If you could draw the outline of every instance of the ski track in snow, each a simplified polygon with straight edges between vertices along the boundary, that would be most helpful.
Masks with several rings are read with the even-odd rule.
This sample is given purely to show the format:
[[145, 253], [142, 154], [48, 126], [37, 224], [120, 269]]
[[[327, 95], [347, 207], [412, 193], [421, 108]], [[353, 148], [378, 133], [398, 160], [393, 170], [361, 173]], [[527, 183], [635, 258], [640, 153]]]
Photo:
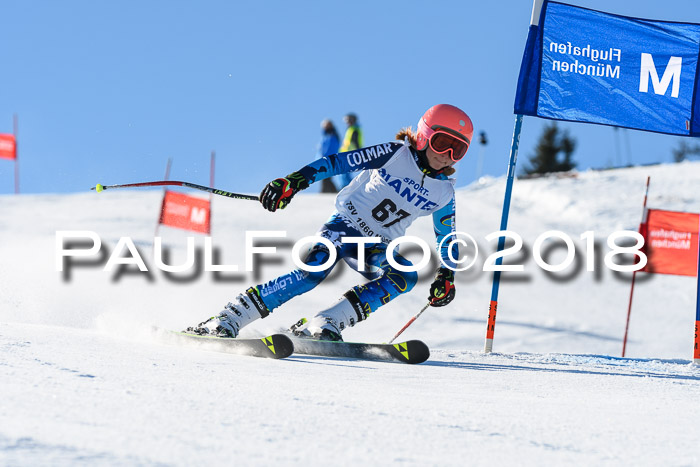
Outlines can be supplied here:
[[[95, 230], [110, 249], [121, 236], [131, 236], [145, 257], [149, 255], [161, 191], [118, 191], [102, 194], [4, 196], [0, 217], [12, 220], [0, 226], [0, 257], [10, 266], [0, 270], [0, 465], [206, 465], [210, 464], [355, 465], [537, 465], [554, 464], [601, 465], [700, 465], [700, 369], [690, 363], [695, 296], [695, 278], [638, 275], [627, 359], [619, 358], [630, 280], [607, 272], [572, 271], [565, 281], [542, 274], [525, 255], [526, 273], [502, 276], [494, 354], [482, 353], [491, 276], [470, 272], [457, 277], [457, 300], [445, 309], [430, 309], [400, 337], [423, 340], [431, 346], [431, 360], [419, 366], [299, 355], [278, 361], [166, 345], [152, 340], [150, 325], [179, 329], [213, 314], [244, 287], [288, 270], [291, 261], [264, 265], [261, 277], [232, 274], [219, 282], [205, 275], [193, 281], [171, 282], [160, 273], [115, 275], [94, 267], [73, 268], [68, 279], [54, 268], [56, 230]], [[700, 206], [691, 196], [700, 178], [699, 162], [602, 172], [584, 172], [571, 179], [516, 180], [509, 229], [519, 232], [529, 247], [540, 233], [553, 228], [567, 232], [580, 247], [579, 234], [592, 229], [600, 241], [615, 230], [637, 228], [646, 174], [652, 175], [649, 207], [697, 212]], [[332, 209], [332, 196], [302, 194], [283, 213], [262, 213], [256, 204], [214, 199], [214, 243], [222, 249], [222, 263], [242, 264], [244, 230], [287, 230], [289, 240], [314, 233]], [[498, 228], [504, 181], [496, 179], [458, 191], [458, 229], [470, 232], [486, 246], [483, 236]], [[331, 280], [244, 330], [244, 337], [272, 333], [332, 302], [359, 279], [352, 271], [341, 271]], [[421, 308], [432, 273], [426, 273], [412, 293], [395, 301], [344, 334], [348, 341], [386, 341]], [[184, 258], [184, 232], [162, 229], [165, 244], [172, 246], [174, 262]], [[407, 233], [431, 239], [430, 221], [418, 221]]]

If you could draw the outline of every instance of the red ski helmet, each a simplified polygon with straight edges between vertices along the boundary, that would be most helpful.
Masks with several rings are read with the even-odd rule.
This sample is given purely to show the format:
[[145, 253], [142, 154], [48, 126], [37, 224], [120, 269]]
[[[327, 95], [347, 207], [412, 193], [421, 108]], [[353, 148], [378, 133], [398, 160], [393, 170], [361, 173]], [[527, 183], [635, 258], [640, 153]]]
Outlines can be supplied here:
[[[445, 133], [457, 139], [466, 144], [466, 148], [462, 145], [462, 154], [456, 154], [454, 149], [446, 149], [440, 152], [452, 151], [452, 158], [456, 161], [461, 159], [467, 151], [473, 136], [473, 125], [471, 120], [465, 112], [454, 106], [447, 104], [439, 104], [428, 109], [418, 122], [416, 143], [418, 150], [424, 150], [430, 142], [432, 137], [437, 134]], [[460, 143], [455, 146], [461, 145]]]

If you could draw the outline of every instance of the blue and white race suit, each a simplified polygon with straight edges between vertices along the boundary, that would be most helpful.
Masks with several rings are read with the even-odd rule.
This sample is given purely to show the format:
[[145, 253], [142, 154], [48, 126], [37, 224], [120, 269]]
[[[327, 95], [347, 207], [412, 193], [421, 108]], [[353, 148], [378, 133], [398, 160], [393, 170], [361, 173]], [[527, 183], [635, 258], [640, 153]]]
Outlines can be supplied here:
[[[323, 157], [298, 171], [311, 183], [342, 173], [361, 171], [337, 196], [335, 204], [336, 210], [317, 234], [331, 241], [337, 252], [336, 264], [341, 258], [357, 271], [358, 244], [341, 242], [342, 237], [379, 237], [381, 242], [365, 246], [365, 265], [363, 275], [370, 281], [365, 284], [351, 288], [359, 299], [366, 316], [399, 295], [411, 291], [417, 280], [417, 273], [400, 271], [390, 265], [386, 258], [388, 242], [404, 235], [407, 228], [417, 217], [432, 215], [437, 244], [454, 231], [455, 210], [454, 181], [443, 174], [430, 174], [430, 169], [420, 169], [418, 153], [407, 143], [392, 142]], [[299, 269], [257, 286], [265, 305], [272, 310], [294, 297], [311, 290], [330, 274], [335, 264], [320, 272], [309, 272]], [[328, 248], [321, 242], [311, 248], [304, 262], [313, 266], [324, 264], [330, 256]], [[447, 251], [449, 242], [445, 242], [439, 253], [444, 263], [451, 267], [456, 267]], [[410, 262], [395, 251], [393, 257], [397, 263], [410, 266]], [[452, 258], [456, 258], [456, 244], [453, 244]]]

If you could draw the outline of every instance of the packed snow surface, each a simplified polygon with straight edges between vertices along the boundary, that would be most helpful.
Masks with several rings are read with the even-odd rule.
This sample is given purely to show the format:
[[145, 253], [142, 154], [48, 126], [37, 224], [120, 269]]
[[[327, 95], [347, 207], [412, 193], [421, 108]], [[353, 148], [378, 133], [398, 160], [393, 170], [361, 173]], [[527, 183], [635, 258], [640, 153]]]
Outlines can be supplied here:
[[[505, 262], [523, 264], [525, 271], [502, 275], [493, 354], [482, 353], [492, 276], [480, 268], [496, 246], [484, 237], [499, 229], [505, 179], [489, 179], [457, 191], [457, 229], [473, 235], [481, 249], [475, 267], [457, 275], [457, 297], [447, 308], [427, 310], [400, 338], [423, 340], [431, 347], [432, 358], [421, 366], [294, 355], [286, 360], [270, 360], [167, 345], [152, 338], [151, 325], [178, 330], [212, 316], [244, 289], [292, 269], [291, 247], [298, 239], [315, 233], [333, 209], [333, 196], [301, 193], [284, 212], [269, 213], [253, 202], [213, 198], [212, 234], [216, 265], [238, 265], [241, 272], [205, 272], [200, 255], [191, 271], [167, 274], [154, 266], [154, 238], [162, 190], [108, 191], [97, 194], [3, 196], [0, 205], [0, 356], [0, 465], [206, 465], [210, 464], [355, 465], [522, 465], [575, 464], [700, 465], [700, 369], [691, 363], [697, 281], [692, 277], [637, 274], [626, 359], [620, 358], [630, 291], [631, 273], [614, 273], [603, 263], [608, 235], [621, 230], [636, 230], [641, 219], [645, 180], [650, 175], [649, 208], [699, 212], [700, 163], [683, 163], [516, 181], [508, 227], [522, 237], [525, 247]], [[314, 290], [285, 304], [269, 317], [244, 328], [243, 337], [260, 336], [286, 328], [295, 321], [335, 302], [350, 286], [363, 282], [354, 271], [342, 266]], [[387, 341], [423, 306], [436, 263], [431, 264], [413, 291], [395, 300], [343, 334], [348, 341]], [[576, 261], [562, 272], [544, 273], [532, 258], [536, 237], [549, 230], [559, 230], [574, 240]], [[59, 231], [92, 232], [102, 241], [99, 255], [66, 261], [61, 273]], [[286, 231], [286, 237], [266, 240], [278, 253], [263, 255], [253, 272], [246, 272], [245, 231]], [[160, 227], [167, 264], [182, 264], [187, 258], [187, 236], [192, 236], [199, 255], [204, 247], [203, 236]], [[131, 239], [150, 271], [141, 273], [135, 266], [102, 270], [123, 236]], [[434, 242], [429, 218], [417, 220], [407, 233]], [[587, 244], [580, 236], [590, 230], [595, 235], [595, 271], [586, 271]], [[561, 263], [566, 253], [560, 241], [549, 250], [548, 263]], [[418, 249], [403, 250], [415, 263], [421, 258]]]

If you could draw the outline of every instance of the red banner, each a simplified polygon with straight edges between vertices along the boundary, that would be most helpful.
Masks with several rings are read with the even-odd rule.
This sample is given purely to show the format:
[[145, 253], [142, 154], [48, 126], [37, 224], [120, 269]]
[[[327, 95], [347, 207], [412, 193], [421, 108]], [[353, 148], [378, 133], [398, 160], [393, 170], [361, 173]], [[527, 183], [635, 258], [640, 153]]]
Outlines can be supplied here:
[[210, 200], [195, 197], [180, 193], [170, 191], [166, 191], [164, 196], [159, 223], [168, 226], [208, 234], [210, 233]]
[[0, 159], [7, 159], [16, 160], [16, 142], [14, 134], [0, 134]]
[[696, 276], [698, 265], [698, 226], [700, 214], [650, 209], [647, 212], [647, 222], [642, 227], [642, 234], [645, 239], [644, 251], [648, 258], [648, 263], [642, 271], [653, 273]]

